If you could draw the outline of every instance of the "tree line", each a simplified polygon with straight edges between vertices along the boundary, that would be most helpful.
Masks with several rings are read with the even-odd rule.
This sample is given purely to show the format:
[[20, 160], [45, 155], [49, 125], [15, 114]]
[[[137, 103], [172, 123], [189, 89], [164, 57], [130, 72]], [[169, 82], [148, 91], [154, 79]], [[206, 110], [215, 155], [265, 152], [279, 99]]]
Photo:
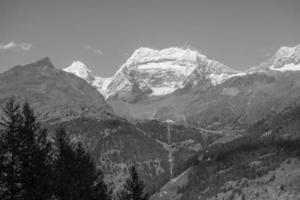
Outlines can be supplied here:
[[[0, 121], [0, 199], [3, 200], [112, 200], [112, 190], [108, 187], [104, 181], [104, 175], [96, 165], [93, 160], [80, 142], [72, 142], [66, 132], [63, 128], [59, 128], [53, 137], [49, 137], [47, 130], [41, 125], [29, 103], [20, 104], [12, 97], [6, 104], [3, 109], [3, 115]], [[144, 183], [139, 177], [136, 167], [132, 166], [129, 170], [130, 174], [116, 199], [121, 200], [145, 200], [149, 197], [144, 194]]]

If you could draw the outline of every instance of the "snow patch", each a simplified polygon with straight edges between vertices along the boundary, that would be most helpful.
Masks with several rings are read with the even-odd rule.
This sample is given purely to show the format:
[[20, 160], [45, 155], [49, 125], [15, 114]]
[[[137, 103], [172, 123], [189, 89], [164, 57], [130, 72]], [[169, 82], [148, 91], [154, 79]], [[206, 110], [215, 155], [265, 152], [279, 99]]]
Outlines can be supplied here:
[[139, 70], [150, 72], [152, 71], [155, 72], [159, 70], [162, 71], [172, 71], [176, 73], [177, 74], [181, 74], [187, 76], [192, 73], [192, 71], [197, 67], [194, 65], [188, 65], [188, 62], [185, 66], [172, 63], [173, 62], [166, 62], [162, 63], [151, 63], [140, 65], [136, 68]]
[[153, 87], [151, 88], [153, 92], [152, 92], [151, 96], [157, 96], [166, 95], [171, 93], [175, 91], [177, 88], [169, 87], [163, 87], [157, 88]]
[[271, 67], [268, 68], [271, 70], [279, 71], [283, 72], [290, 71], [300, 71], [300, 63], [296, 64], [292, 63], [288, 64], [287, 64], [280, 68], [275, 68], [273, 64]]
[[227, 80], [233, 77], [239, 76], [243, 76], [247, 74], [246, 73], [242, 73], [230, 74], [222, 73], [220, 74], [210, 74], [209, 77], [211, 80], [213, 85], [217, 85], [222, 83]]

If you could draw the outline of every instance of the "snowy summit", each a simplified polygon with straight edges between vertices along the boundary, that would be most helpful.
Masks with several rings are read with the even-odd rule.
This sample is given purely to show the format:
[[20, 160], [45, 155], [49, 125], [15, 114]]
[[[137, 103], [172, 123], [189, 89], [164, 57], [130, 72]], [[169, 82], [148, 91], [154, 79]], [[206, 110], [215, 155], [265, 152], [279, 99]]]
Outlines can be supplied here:
[[64, 69], [63, 70], [67, 72], [72, 73], [77, 76], [85, 80], [90, 83], [94, 80], [94, 74], [93, 76], [92, 72], [83, 62], [79, 61], [73, 61], [73, 63], [68, 67]]
[[283, 47], [279, 48], [275, 54], [268, 60], [257, 67], [250, 69], [250, 71], [262, 71], [269, 70], [281, 72], [296, 71], [300, 71], [300, 44], [294, 47]]
[[185, 87], [185, 85], [192, 82], [192, 85], [196, 85], [204, 79], [210, 80], [212, 85], [216, 85], [221, 83], [231, 77], [242, 74], [240, 72], [233, 70], [219, 62], [209, 59], [195, 50], [173, 47], [165, 49], [159, 50], [144, 47], [138, 48], [140, 49], [135, 50], [131, 57], [123, 64], [113, 77], [109, 78], [103, 78], [92, 75], [91, 71], [82, 63], [78, 61], [73, 63], [72, 65], [64, 70], [74, 74], [84, 79], [98, 89], [106, 98], [113, 97], [124, 98], [143, 95], [150, 96], [160, 96], [170, 94], [179, 89]]

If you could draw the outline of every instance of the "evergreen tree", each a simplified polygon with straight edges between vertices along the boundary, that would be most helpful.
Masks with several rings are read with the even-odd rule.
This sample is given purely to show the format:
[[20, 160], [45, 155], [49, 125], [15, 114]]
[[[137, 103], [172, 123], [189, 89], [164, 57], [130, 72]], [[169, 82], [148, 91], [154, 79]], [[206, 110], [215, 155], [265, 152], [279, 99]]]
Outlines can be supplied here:
[[14, 98], [11, 98], [6, 104], [3, 110], [3, 115], [1, 119], [0, 125], [1, 131], [1, 148], [0, 150], [1, 156], [0, 187], [0, 200], [16, 200], [22, 198], [21, 169], [20, 153], [22, 150], [22, 142], [20, 136], [22, 124], [22, 117], [19, 104], [15, 100]]
[[89, 154], [86, 152], [81, 143], [75, 144], [71, 142], [64, 129], [60, 129], [57, 131], [56, 138], [57, 148], [58, 152], [55, 167], [55, 185], [57, 186], [55, 189], [56, 197], [61, 200], [110, 200], [110, 194], [105, 183], [104, 184], [103, 177], [101, 171], [97, 170], [95, 165]]
[[[86, 152], [81, 143], [74, 144], [71, 142], [64, 129], [59, 129], [55, 137], [56, 146], [54, 150], [53, 147], [47, 139], [47, 132], [38, 122], [33, 110], [28, 103], [24, 103], [22, 110], [17, 102], [13, 98], [8, 101], [3, 110], [4, 114], [0, 123], [0, 200], [46, 200], [53, 199], [64, 200], [110, 200], [111, 196], [106, 185], [103, 180], [103, 176], [100, 170], [97, 169], [95, 164], [88, 153]], [[54, 151], [57, 155], [51, 155]]]
[[73, 188], [75, 188], [75, 182], [74, 184], [75, 179], [71, 176], [74, 174], [74, 169], [73, 165], [75, 161], [75, 156], [72, 148], [73, 148], [71, 143], [64, 129], [60, 128], [56, 133], [55, 139], [57, 151], [57, 156], [55, 160], [54, 168], [54, 174], [53, 178], [54, 182], [53, 185], [55, 196], [60, 200], [64, 200], [75, 199], [71, 196], [73, 196]]
[[144, 187], [145, 187], [143, 182], [139, 177], [136, 168], [133, 166], [132, 166], [129, 171], [130, 171], [130, 176], [126, 181], [124, 186], [120, 193], [119, 198], [121, 200], [146, 200], [148, 199], [148, 195], [146, 193], [144, 196]]
[[77, 192], [78, 199], [95, 200], [106, 200], [110, 199], [110, 195], [107, 187], [104, 181], [103, 180], [103, 176], [100, 170], [97, 170], [96, 166], [94, 162], [91, 158], [89, 154], [83, 147], [81, 143], [78, 143], [76, 149], [75, 148], [76, 164], [76, 170], [79, 172], [75, 174], [75, 175], [77, 182]]
[[21, 181], [23, 192], [24, 200], [41, 200], [39, 199], [48, 200], [51, 196], [50, 187], [51, 165], [50, 159], [51, 145], [47, 139], [47, 131], [43, 128], [42, 128], [35, 115], [33, 110], [27, 102], [23, 106], [22, 112], [23, 122], [20, 136], [22, 143], [22, 152], [20, 152], [20, 160], [22, 165], [21, 172]]
[[25, 103], [22, 110], [13, 97], [7, 103], [3, 109], [4, 115], [0, 124], [1, 128], [0, 155], [1, 165], [0, 178], [1, 176], [0, 187], [0, 194], [1, 199], [39, 200], [41, 199], [46, 200], [50, 198], [49, 180], [51, 168], [49, 161], [49, 153], [51, 149], [50, 143], [47, 140], [47, 133], [38, 123], [33, 111], [30, 107], [28, 103]]

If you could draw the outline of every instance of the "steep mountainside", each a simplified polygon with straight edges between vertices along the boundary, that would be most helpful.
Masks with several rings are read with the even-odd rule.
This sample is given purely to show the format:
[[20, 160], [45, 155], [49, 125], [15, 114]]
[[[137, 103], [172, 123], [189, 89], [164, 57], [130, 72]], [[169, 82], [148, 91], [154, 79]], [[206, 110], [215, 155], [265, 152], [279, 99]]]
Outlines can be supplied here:
[[48, 57], [31, 64], [21, 66], [17, 66], [1, 74], [0, 75], [0, 104], [2, 105], [9, 97], [14, 96], [23, 100], [28, 100], [38, 112], [40, 118], [44, 121], [68, 120], [74, 118], [85, 116], [95, 117], [100, 119], [112, 116], [112, 109], [105, 101], [102, 95], [94, 88], [78, 77], [55, 68], [50, 61]]
[[188, 49], [172, 48], [160, 50], [161, 51], [147, 48], [141, 48], [136, 50], [130, 58], [126, 62], [116, 73], [109, 84], [106, 87], [106, 98], [110, 98], [120, 100], [127, 102], [137, 102], [141, 97], [161, 96], [173, 93], [176, 89], [183, 88], [188, 83], [195, 85], [203, 79], [208, 79], [212, 85], [216, 85], [237, 74], [237, 72], [216, 61], [210, 60], [205, 56], [195, 51]]
[[265, 117], [266, 117], [272, 113], [276, 113], [300, 100], [300, 84], [299, 80], [300, 76], [300, 72], [294, 73], [281, 73], [277, 74], [265, 73], [260, 73], [250, 74], [246, 76], [233, 78], [220, 85], [205, 92], [202, 96], [198, 94], [195, 95], [193, 100], [186, 104], [185, 111], [188, 118], [187, 120], [193, 123], [199, 123], [205, 126], [224, 127], [224, 125], [235, 127], [241, 127], [250, 125], [256, 121]]

